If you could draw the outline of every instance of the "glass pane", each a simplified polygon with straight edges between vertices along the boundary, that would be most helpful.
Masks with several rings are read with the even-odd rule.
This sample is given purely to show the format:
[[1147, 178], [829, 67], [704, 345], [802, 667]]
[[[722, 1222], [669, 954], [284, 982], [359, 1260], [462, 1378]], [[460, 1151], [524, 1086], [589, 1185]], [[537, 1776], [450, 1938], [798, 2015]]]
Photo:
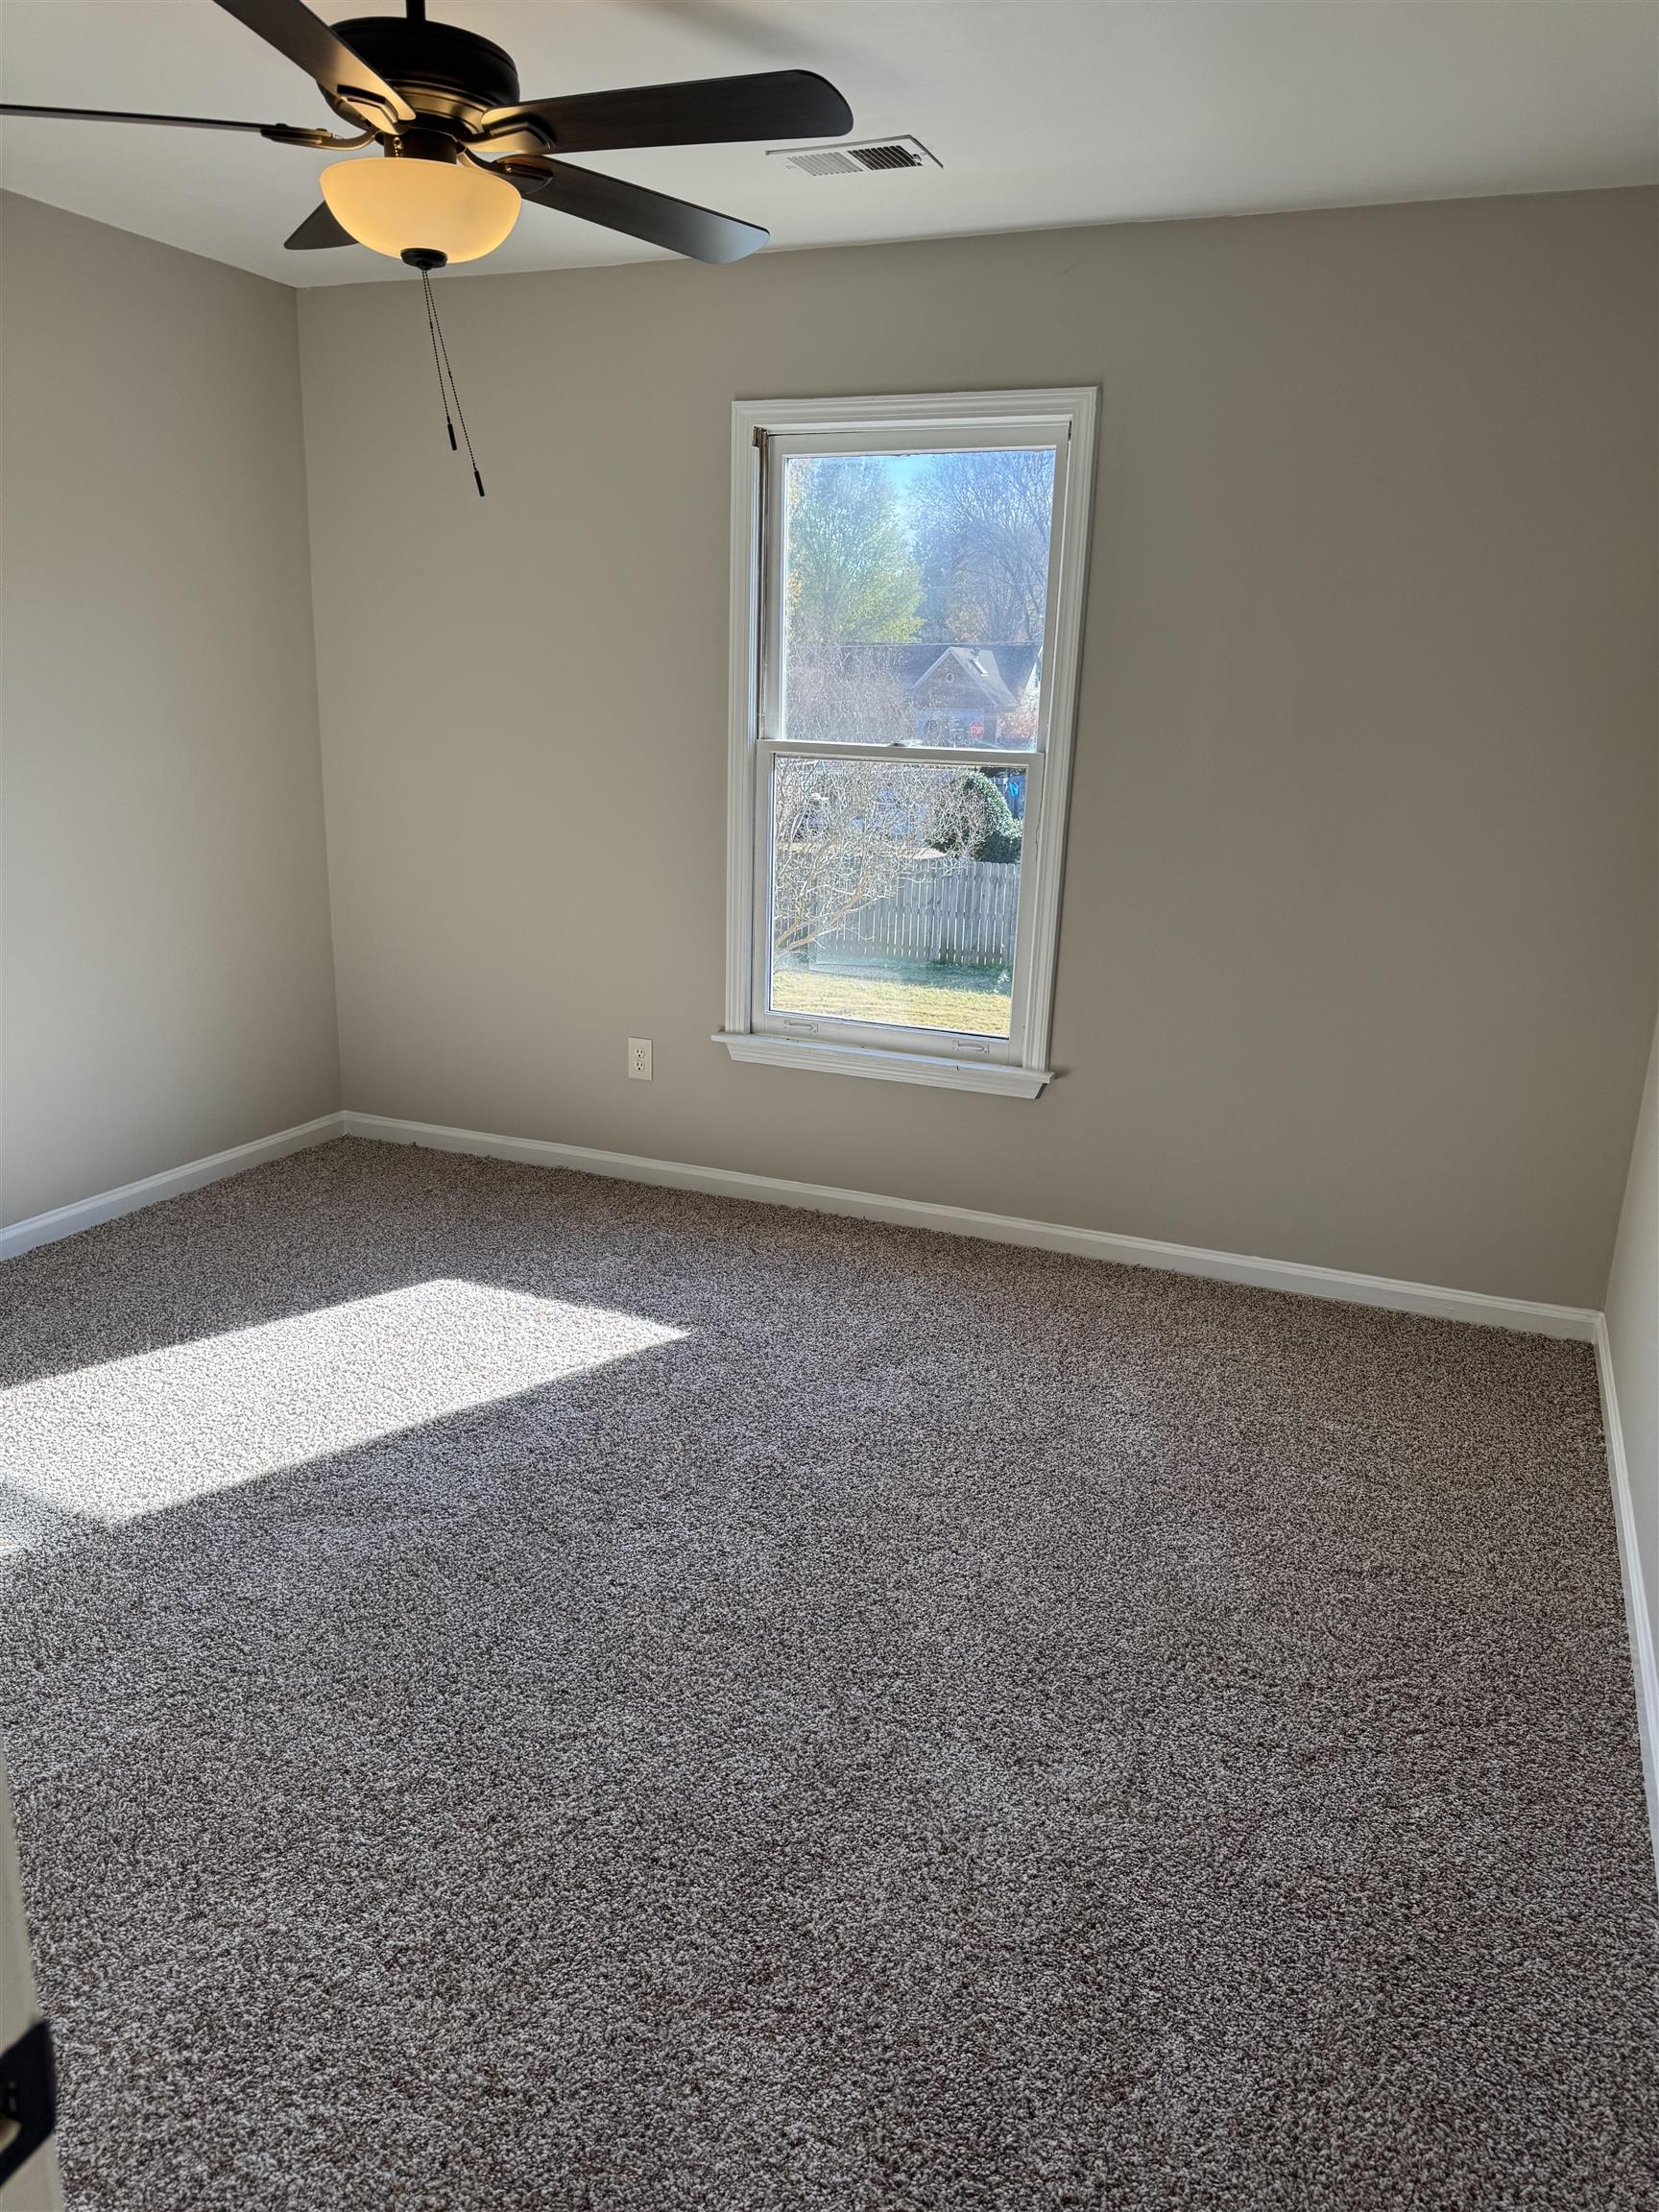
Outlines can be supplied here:
[[1055, 450], [1046, 446], [884, 455], [789, 456], [784, 460], [781, 589], [782, 735], [799, 741], [1025, 748], [1036, 744], [1050, 551]]
[[774, 1013], [1002, 1038], [1009, 1036], [1026, 779], [1023, 772], [830, 757], [775, 757], [772, 795], [772, 879], [769, 1003]]

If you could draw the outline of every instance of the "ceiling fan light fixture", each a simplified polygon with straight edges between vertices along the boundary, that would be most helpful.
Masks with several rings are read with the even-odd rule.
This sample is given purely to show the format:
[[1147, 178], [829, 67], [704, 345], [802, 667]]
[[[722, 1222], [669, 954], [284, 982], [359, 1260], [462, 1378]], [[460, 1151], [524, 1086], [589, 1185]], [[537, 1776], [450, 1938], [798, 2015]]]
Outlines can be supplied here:
[[502, 178], [473, 165], [418, 158], [371, 156], [332, 164], [321, 173], [323, 198], [338, 223], [360, 244], [397, 260], [415, 252], [430, 252], [451, 264], [478, 259], [498, 248], [513, 231], [522, 202], [519, 191]]

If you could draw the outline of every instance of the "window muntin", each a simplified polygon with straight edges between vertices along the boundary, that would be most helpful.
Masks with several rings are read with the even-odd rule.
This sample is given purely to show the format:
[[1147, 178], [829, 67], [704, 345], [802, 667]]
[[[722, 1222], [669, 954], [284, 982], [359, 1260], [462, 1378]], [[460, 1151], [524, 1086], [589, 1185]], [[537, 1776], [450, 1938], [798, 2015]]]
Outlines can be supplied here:
[[960, 1083], [1029, 1097], [1044, 1086], [1081, 600], [1094, 396], [1083, 391], [920, 400], [754, 404], [735, 408], [733, 853], [726, 1043], [735, 1056], [813, 1063], [931, 1082]]

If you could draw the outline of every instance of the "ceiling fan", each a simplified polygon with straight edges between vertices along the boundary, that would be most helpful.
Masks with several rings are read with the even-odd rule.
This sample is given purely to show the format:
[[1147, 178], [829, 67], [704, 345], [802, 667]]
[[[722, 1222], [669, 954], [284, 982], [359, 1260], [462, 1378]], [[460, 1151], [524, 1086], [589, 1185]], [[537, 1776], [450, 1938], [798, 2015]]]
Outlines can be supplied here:
[[251, 132], [281, 144], [353, 151], [375, 143], [379, 156], [333, 163], [322, 173], [323, 202], [284, 243], [294, 251], [362, 245], [426, 272], [491, 252], [507, 238], [526, 200], [705, 262], [733, 262], [767, 243], [766, 229], [559, 158], [612, 150], [844, 134], [853, 115], [839, 90], [814, 72], [786, 70], [522, 101], [512, 56], [477, 33], [425, 19], [425, 0], [406, 0], [407, 15], [357, 17], [331, 27], [298, 0], [216, 0], [219, 5], [303, 70], [353, 134], [342, 137], [323, 129], [197, 117], [0, 104], [0, 113]]

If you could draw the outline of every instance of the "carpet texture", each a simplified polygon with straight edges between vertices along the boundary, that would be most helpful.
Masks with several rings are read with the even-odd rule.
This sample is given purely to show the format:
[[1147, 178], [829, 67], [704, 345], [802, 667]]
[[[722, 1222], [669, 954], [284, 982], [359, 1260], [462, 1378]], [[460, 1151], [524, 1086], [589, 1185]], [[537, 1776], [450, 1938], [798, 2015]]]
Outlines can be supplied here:
[[1593, 1360], [1585, 1347], [535, 1169], [344, 1141], [130, 1217], [0, 1267], [0, 1447], [12, 1548], [0, 1626], [0, 1687], [43, 1991], [61, 2039], [64, 2160], [73, 2212], [704, 2212], [1392, 2207], [1615, 2212], [1659, 2204], [1659, 1940]]

